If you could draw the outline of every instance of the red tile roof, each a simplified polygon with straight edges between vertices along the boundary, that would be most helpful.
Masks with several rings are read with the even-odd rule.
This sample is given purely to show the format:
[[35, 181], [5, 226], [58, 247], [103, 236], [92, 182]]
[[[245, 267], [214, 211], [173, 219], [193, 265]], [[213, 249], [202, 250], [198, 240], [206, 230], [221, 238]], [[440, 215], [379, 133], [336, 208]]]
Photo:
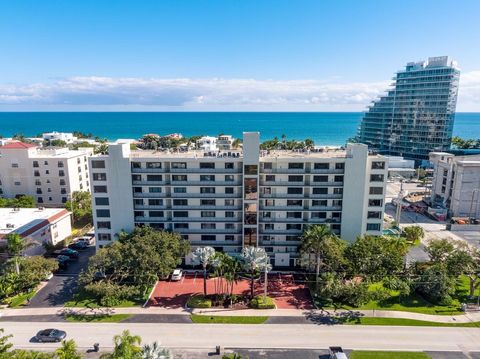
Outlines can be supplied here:
[[65, 209], [60, 212], [46, 219], [32, 227], [21, 233], [19, 233], [22, 237], [26, 237], [36, 232], [49, 224], [55, 223], [57, 220], [63, 217], [69, 213], [66, 209]]
[[25, 149], [34, 147], [38, 147], [38, 145], [30, 144], [21, 142], [17, 141], [19, 142], [10, 142], [0, 147], [0, 149]]

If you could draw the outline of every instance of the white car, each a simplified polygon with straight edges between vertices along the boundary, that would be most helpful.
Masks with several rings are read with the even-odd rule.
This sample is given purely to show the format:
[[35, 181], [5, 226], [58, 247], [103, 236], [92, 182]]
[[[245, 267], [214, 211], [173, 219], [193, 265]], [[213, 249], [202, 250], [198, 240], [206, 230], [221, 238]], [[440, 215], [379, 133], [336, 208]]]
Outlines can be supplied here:
[[76, 238], [75, 237], [74, 241], [81, 241], [85, 242], [89, 245], [92, 245], [94, 242], [95, 237], [87, 236], [84, 236]]
[[179, 281], [181, 280], [183, 275], [183, 271], [180, 269], [175, 269], [172, 274], [171, 277], [171, 281]]

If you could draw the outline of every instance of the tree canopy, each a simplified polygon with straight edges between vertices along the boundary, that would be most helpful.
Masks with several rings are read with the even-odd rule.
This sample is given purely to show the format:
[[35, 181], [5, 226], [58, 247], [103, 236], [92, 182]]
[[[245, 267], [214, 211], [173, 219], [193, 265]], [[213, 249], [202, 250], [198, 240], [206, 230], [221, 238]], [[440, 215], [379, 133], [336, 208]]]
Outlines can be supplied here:
[[76, 191], [72, 193], [72, 198], [65, 203], [65, 208], [68, 210], [73, 212], [73, 216], [74, 222], [84, 224], [92, 223], [92, 201], [90, 192], [86, 191]]

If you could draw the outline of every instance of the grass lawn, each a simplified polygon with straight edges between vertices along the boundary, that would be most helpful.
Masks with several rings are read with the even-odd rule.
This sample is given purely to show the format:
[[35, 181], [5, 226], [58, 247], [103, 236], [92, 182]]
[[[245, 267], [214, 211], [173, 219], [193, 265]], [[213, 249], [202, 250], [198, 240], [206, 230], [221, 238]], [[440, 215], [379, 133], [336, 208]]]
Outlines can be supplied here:
[[398, 318], [392, 318], [370, 317], [358, 317], [360, 318], [347, 320], [342, 324], [351, 325], [368, 325], [401, 326], [423, 326], [446, 327], [480, 327], [480, 322], [458, 323], [442, 323], [426, 321]]
[[132, 316], [129, 314], [123, 314], [101, 315], [95, 315], [75, 314], [69, 314], [65, 316], [65, 320], [72, 322], [102, 322], [109, 323], [120, 322]]
[[[87, 293], [83, 291], [79, 291], [74, 297], [72, 300], [65, 303], [65, 307], [78, 307], [97, 308], [102, 307], [95, 298], [89, 297]], [[146, 299], [140, 297], [137, 301], [129, 300], [124, 300], [119, 304], [114, 307], [133, 307], [142, 306]]]
[[9, 307], [12, 308], [20, 308], [24, 306], [26, 304], [27, 300], [31, 299], [36, 293], [36, 291], [35, 290], [28, 293], [19, 295], [12, 297], [9, 301]]
[[430, 355], [420, 352], [397, 352], [375, 351], [353, 351], [350, 356], [350, 359], [431, 359]]
[[[345, 306], [341, 306], [340, 309], [346, 309], [353, 310], [357, 309], [366, 310], [382, 310], [403, 311], [437, 315], [450, 315], [463, 314], [460, 309], [461, 303], [468, 302], [467, 298], [469, 291], [469, 285], [468, 278], [462, 275], [457, 282], [455, 293], [452, 295], [453, 301], [451, 305], [447, 306], [436, 305], [429, 302], [422, 297], [414, 293], [406, 297], [400, 296], [398, 291], [389, 290], [390, 297], [384, 300], [380, 300], [372, 301], [360, 307], [356, 308]], [[382, 283], [374, 283], [370, 285], [370, 290], [373, 291], [382, 287]], [[479, 295], [480, 288], [476, 290], [476, 295]]]
[[261, 324], [265, 322], [268, 318], [267, 316], [219, 316], [197, 315], [191, 315], [191, 319], [193, 323], [212, 324]]

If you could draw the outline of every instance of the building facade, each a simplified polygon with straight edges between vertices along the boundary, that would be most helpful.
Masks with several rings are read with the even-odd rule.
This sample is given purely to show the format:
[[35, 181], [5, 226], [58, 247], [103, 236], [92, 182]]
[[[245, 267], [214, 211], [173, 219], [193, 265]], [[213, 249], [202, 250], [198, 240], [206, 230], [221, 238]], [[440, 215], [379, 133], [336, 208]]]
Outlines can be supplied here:
[[35, 145], [12, 141], [0, 147], [0, 196], [11, 198], [22, 195], [33, 196], [39, 206], [51, 207], [62, 206], [68, 199], [74, 191], [90, 191], [88, 164], [88, 158], [94, 153], [90, 147], [80, 150], [70, 150], [66, 148], [47, 148], [43, 149]]
[[386, 95], [373, 102], [364, 116], [360, 125], [358, 135], [360, 142], [364, 143], [383, 154], [400, 156], [420, 162], [428, 159], [428, 154], [433, 151], [445, 151], [450, 148], [454, 121], [460, 73], [455, 63], [447, 57], [434, 57], [418, 63], [408, 63], [405, 69], [396, 73], [393, 79], [392, 88], [388, 90]]
[[454, 156], [453, 154], [441, 152], [434, 152], [430, 154], [430, 160], [433, 165], [433, 170], [432, 193], [431, 199], [434, 206], [440, 206], [447, 209], [449, 216], [458, 217], [464, 217], [480, 219], [480, 155], [464, 156]]
[[93, 212], [98, 247], [110, 243], [121, 230], [131, 231], [136, 226], [148, 225], [155, 228], [176, 231], [189, 240], [193, 248], [200, 246], [212, 246], [217, 250], [233, 254], [240, 252], [244, 245], [263, 246], [272, 258], [275, 266], [296, 266], [301, 234], [307, 224], [327, 223], [335, 233], [350, 242], [363, 233], [382, 234], [384, 198], [388, 164], [383, 156], [369, 154], [367, 146], [362, 144], [349, 145], [346, 150], [324, 150], [313, 152], [259, 151], [259, 133], [244, 133], [242, 152], [233, 150], [213, 154], [199, 151], [176, 153], [145, 151], [131, 151], [128, 145], [119, 143], [109, 145], [109, 155], [101, 155], [90, 158]]

